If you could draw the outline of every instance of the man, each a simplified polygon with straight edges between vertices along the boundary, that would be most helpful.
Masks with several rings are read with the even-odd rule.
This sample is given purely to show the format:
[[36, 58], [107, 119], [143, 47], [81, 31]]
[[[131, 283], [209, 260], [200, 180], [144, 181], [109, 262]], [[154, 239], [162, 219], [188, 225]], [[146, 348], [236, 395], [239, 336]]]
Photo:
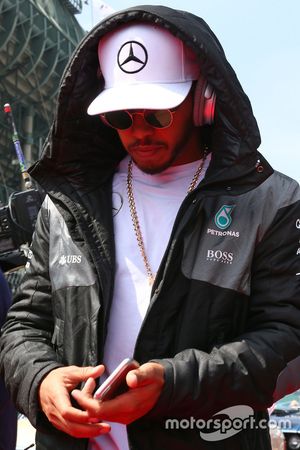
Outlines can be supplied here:
[[[11, 400], [3, 381], [2, 377], [0, 377], [0, 450], [15, 450], [17, 429], [17, 413]], [[8, 309], [11, 304], [11, 293], [7, 282], [0, 268], [0, 327], [4, 323]]]
[[[141, 6], [119, 12], [100, 23], [82, 42], [67, 69], [62, 83], [57, 114], [41, 159], [30, 171], [48, 193], [38, 220], [27, 272], [3, 330], [2, 343], [2, 370], [16, 403], [37, 428], [37, 449], [150, 449], [154, 450], [237, 449], [270, 449], [266, 410], [271, 404], [278, 375], [300, 351], [300, 287], [299, 283], [300, 191], [296, 182], [274, 171], [257, 151], [260, 141], [258, 128], [249, 103], [217, 39], [203, 20], [188, 13], [160, 6]], [[128, 373], [126, 380], [129, 391], [113, 399], [100, 402], [92, 397], [100, 376], [103, 381], [122, 359], [133, 355], [141, 367]], [[203, 431], [202, 425], [224, 409], [236, 412], [240, 404], [238, 419], [254, 417], [254, 423], [226, 433]], [[178, 427], [170, 427], [167, 419], [177, 419]]]

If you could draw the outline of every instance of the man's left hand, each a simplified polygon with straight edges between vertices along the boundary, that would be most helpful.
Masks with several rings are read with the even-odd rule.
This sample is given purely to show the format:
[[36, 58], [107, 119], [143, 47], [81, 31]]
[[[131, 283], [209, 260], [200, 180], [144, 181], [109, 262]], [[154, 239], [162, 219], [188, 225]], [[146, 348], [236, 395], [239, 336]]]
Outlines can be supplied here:
[[129, 388], [127, 392], [116, 397], [110, 400], [100, 401], [93, 398], [93, 394], [96, 384], [94, 379], [89, 379], [82, 390], [73, 390], [71, 394], [82, 408], [88, 412], [93, 421], [103, 421], [116, 422], [124, 424], [128, 424], [138, 419], [146, 414], [156, 403], [161, 393], [164, 383], [164, 370], [163, 366], [157, 363], [145, 363], [138, 368], [129, 372], [126, 377], [126, 381]]

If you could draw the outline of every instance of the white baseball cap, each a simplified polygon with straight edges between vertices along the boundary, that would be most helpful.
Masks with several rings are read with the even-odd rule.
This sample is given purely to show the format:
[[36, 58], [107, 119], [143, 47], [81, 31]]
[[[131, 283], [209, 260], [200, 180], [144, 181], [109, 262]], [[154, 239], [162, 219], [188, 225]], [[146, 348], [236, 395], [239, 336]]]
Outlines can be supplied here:
[[168, 31], [156, 25], [145, 23], [131, 23], [123, 26], [105, 35], [100, 41], [98, 47], [98, 55], [100, 67], [105, 81], [104, 89], [93, 101], [88, 108], [88, 115], [94, 115], [106, 112], [127, 109], [168, 109], [178, 106], [186, 97], [192, 85], [192, 81], [198, 79], [200, 73], [199, 64], [194, 53], [183, 42]]

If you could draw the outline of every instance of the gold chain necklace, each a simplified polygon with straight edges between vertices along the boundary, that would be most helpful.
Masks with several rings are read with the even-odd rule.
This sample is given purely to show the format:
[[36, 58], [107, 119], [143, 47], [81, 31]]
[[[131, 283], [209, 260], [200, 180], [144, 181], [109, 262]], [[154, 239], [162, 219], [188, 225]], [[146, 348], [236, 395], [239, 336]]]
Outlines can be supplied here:
[[[150, 285], [153, 285], [155, 277], [151, 269], [150, 264], [148, 258], [146, 254], [145, 247], [140, 227], [134, 196], [133, 192], [132, 179], [132, 171], [133, 163], [131, 158], [128, 163], [127, 186], [127, 193], [130, 211], [132, 221], [137, 241], [146, 271], [148, 280]], [[194, 175], [187, 191], [187, 194], [191, 193], [195, 188], [205, 163], [207, 155], [207, 150], [204, 150], [203, 158]]]

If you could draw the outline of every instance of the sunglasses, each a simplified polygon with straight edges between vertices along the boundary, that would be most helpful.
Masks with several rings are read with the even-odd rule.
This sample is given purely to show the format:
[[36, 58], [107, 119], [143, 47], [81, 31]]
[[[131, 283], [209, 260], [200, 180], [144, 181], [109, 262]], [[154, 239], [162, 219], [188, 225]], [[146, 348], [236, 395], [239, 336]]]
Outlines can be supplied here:
[[132, 111], [124, 110], [107, 112], [100, 115], [103, 122], [113, 128], [119, 130], [127, 130], [132, 126], [133, 122], [133, 116], [137, 114], [142, 115], [147, 124], [151, 125], [152, 127], [161, 129], [169, 127], [173, 121], [173, 114], [177, 108], [172, 109], [158, 110], [154, 110]]

